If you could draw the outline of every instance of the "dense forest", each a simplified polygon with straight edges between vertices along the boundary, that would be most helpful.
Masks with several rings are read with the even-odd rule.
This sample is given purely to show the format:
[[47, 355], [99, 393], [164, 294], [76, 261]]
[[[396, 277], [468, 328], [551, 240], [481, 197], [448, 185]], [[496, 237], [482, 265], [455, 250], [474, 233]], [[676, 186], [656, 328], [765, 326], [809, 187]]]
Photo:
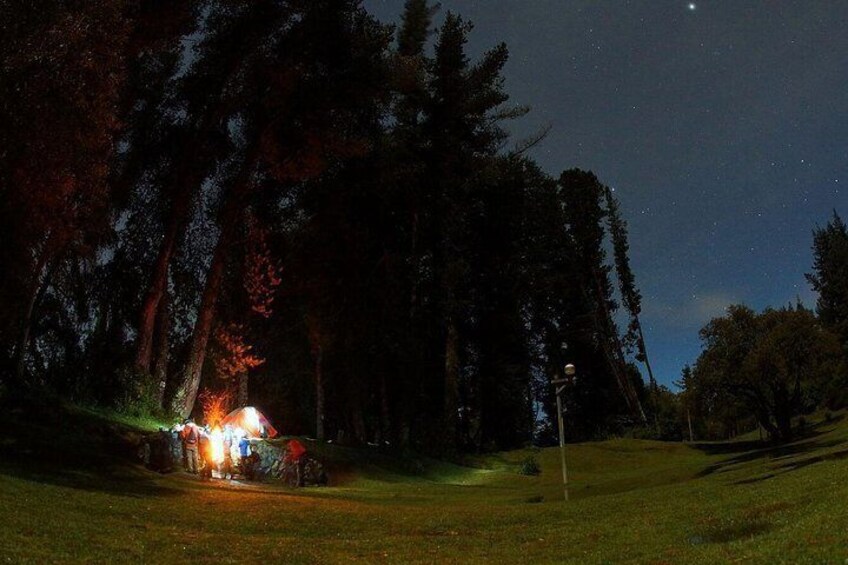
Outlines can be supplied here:
[[[707, 412], [735, 407], [707, 394], [708, 359], [686, 374], [680, 398], [655, 382], [640, 321], [641, 297], [629, 261], [628, 227], [613, 192], [595, 175], [564, 162], [562, 174], [550, 177], [527, 155], [545, 134], [515, 141], [507, 125], [530, 110], [508, 100], [502, 73], [509, 51], [501, 43], [473, 61], [465, 51], [472, 24], [450, 11], [441, 15], [425, 0], [406, 0], [399, 26], [380, 24], [354, 0], [45, 0], [0, 3], [0, 294], [0, 373], [5, 394], [48, 394], [122, 410], [200, 416], [204, 399], [225, 395], [232, 407], [254, 402], [285, 432], [354, 443], [374, 442], [438, 453], [509, 448], [554, 439], [555, 405], [551, 379], [562, 378], [566, 362], [579, 367], [567, 395], [567, 432], [572, 439], [596, 437], [636, 428], [658, 437], [682, 438], [687, 417], [725, 421]], [[821, 330], [818, 316], [800, 307], [784, 313], [812, 333]], [[830, 320], [821, 314], [847, 344], [844, 310]], [[716, 326], [703, 334], [710, 341], [724, 330]], [[831, 285], [831, 274], [812, 282]]]

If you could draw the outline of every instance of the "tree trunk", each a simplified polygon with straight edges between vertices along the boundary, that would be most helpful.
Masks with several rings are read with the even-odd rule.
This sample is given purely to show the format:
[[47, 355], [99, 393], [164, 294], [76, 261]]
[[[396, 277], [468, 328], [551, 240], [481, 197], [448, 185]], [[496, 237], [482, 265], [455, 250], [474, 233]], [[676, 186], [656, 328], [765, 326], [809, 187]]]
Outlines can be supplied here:
[[254, 163], [253, 159], [246, 159], [245, 164], [231, 192], [227, 195], [219, 221], [220, 233], [207, 276], [204, 290], [191, 339], [188, 362], [174, 400], [174, 411], [186, 418], [191, 414], [196, 400], [209, 339], [215, 319], [217, 303], [231, 247], [246, 206], [246, 197], [251, 187], [251, 181]]
[[169, 265], [182, 229], [188, 219], [193, 191], [187, 187], [191, 186], [191, 179], [181, 178], [185, 185], [179, 188], [171, 209], [163, 238], [160, 244], [158, 254], [153, 266], [153, 270], [148, 291], [142, 305], [136, 342], [136, 355], [135, 364], [138, 369], [145, 372], [150, 372], [157, 311], [163, 296], [167, 291], [167, 284]]
[[647, 424], [647, 418], [632, 383], [627, 376], [625, 359], [622, 352], [623, 348], [611, 313], [606, 301], [600, 273], [596, 270], [592, 273], [596, 289], [597, 315], [599, 319], [597, 321], [602, 338], [603, 348], [626, 403], [634, 415], [639, 417], [643, 424]]
[[776, 420], [779, 439], [783, 442], [789, 442], [793, 437], [793, 432], [791, 424], [791, 417], [787, 415], [782, 414], [777, 416]]
[[320, 441], [325, 440], [325, 429], [324, 425], [325, 413], [325, 404], [323, 374], [323, 348], [319, 342], [313, 347], [315, 359], [314, 363], [316, 395], [316, 438]]
[[170, 321], [169, 294], [166, 289], [159, 303], [157, 311], [155, 340], [155, 358], [153, 366], [153, 377], [157, 387], [156, 392], [157, 396], [155, 400], [157, 405], [164, 408], [165, 392], [167, 381], [167, 376], [169, 357], [169, 339]]
[[784, 391], [780, 391], [775, 397], [774, 415], [778, 438], [784, 442], [790, 441], [793, 437], [793, 432], [791, 422], [793, 408], [788, 399], [789, 394]]
[[694, 442], [694, 437], [692, 423], [691, 418], [691, 414], [689, 409], [687, 409], [687, 418], [689, 434], [689, 440], [690, 442]]
[[185, 370], [182, 384], [177, 393], [175, 400], [175, 410], [183, 417], [188, 417], [193, 410], [197, 395], [208, 342], [215, 319], [217, 302], [229, 253], [230, 240], [234, 232], [233, 227], [223, 223], [222, 230], [214, 252], [192, 335], [189, 356]]
[[645, 361], [643, 361], [649, 376], [649, 383], [653, 394], [658, 394], [658, 385], [653, 373], [647, 352], [641, 323], [638, 323], [639, 343], [640, 351]]
[[46, 251], [42, 251], [41, 255], [34, 271], [33, 279], [22, 321], [21, 330], [16, 351], [16, 363], [14, 377], [14, 384], [19, 387], [24, 386], [25, 378], [26, 360], [35, 309], [51, 277], [56, 261], [51, 267], [46, 266], [48, 261]]
[[412, 266], [409, 315], [410, 321], [414, 320], [418, 305], [419, 297], [419, 279], [420, 263], [418, 255], [418, 232], [419, 216], [417, 212], [412, 213], [412, 223], [411, 246], [410, 256]]
[[348, 397], [350, 425], [353, 431], [354, 441], [356, 444], [365, 445], [369, 440], [367, 427], [365, 421], [362, 402], [358, 390]]
[[239, 375], [238, 390], [238, 395], [237, 402], [239, 407], [244, 407], [248, 405], [248, 388], [249, 380], [248, 382], [249, 375], [248, 371], [244, 371]]
[[456, 442], [459, 402], [459, 340], [457, 327], [453, 319], [449, 317], [447, 327], [445, 343], [444, 420], [444, 439], [449, 446], [454, 446]]
[[389, 399], [387, 382], [385, 374], [382, 372], [380, 384], [380, 411], [381, 415], [380, 440], [384, 442], [389, 440], [391, 431], [390, 403]]

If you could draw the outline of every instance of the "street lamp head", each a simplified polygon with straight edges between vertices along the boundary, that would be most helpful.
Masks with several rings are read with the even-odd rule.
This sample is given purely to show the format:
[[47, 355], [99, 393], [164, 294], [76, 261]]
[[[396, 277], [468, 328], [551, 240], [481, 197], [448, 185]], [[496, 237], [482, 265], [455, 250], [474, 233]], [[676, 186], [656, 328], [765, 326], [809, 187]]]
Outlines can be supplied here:
[[574, 365], [572, 364], [567, 364], [564, 369], [565, 371], [565, 375], [569, 376], [570, 377], [574, 376], [576, 373], [576, 369]]

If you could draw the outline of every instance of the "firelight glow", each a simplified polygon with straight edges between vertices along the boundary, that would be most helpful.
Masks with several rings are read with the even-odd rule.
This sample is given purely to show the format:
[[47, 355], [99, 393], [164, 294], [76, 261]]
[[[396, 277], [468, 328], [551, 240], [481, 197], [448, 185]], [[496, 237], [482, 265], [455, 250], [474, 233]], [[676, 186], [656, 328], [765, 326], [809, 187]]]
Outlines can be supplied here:
[[251, 407], [247, 407], [245, 410], [245, 421], [252, 429], [257, 430], [261, 430], [261, 425], [259, 417], [255, 408]]
[[222, 430], [217, 426], [210, 434], [210, 440], [211, 458], [217, 465], [223, 462], [225, 457], [224, 450], [224, 439]]

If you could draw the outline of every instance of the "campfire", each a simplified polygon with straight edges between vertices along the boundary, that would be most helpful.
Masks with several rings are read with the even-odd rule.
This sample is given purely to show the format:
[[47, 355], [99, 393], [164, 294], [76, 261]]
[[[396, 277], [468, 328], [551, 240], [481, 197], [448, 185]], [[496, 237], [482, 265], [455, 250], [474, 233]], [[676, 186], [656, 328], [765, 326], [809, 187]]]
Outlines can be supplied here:
[[321, 463], [308, 455], [306, 447], [297, 438], [272, 442], [266, 440], [279, 437], [279, 433], [260, 410], [253, 407], [242, 407], [225, 414], [227, 399], [204, 394], [205, 427], [200, 427], [189, 421], [170, 430], [161, 430], [158, 434], [147, 439], [140, 448], [139, 457], [151, 468], [165, 473], [180, 467], [209, 479], [279, 480], [291, 486], [327, 485], [327, 476]]
[[255, 452], [258, 447], [258, 442], [263, 439], [276, 437], [278, 433], [263, 414], [254, 407], [243, 407], [226, 413], [225, 408], [229, 400], [228, 392], [224, 392], [216, 395], [209, 393], [204, 395], [204, 410], [207, 427], [201, 431], [200, 454], [204, 476], [211, 478], [233, 478], [236, 474], [249, 478], [254, 474], [253, 470], [259, 463], [259, 456]]
[[209, 438], [210, 446], [210, 459], [216, 464], [220, 466], [225, 460], [225, 447], [224, 434], [221, 428], [216, 427], [210, 434]]

